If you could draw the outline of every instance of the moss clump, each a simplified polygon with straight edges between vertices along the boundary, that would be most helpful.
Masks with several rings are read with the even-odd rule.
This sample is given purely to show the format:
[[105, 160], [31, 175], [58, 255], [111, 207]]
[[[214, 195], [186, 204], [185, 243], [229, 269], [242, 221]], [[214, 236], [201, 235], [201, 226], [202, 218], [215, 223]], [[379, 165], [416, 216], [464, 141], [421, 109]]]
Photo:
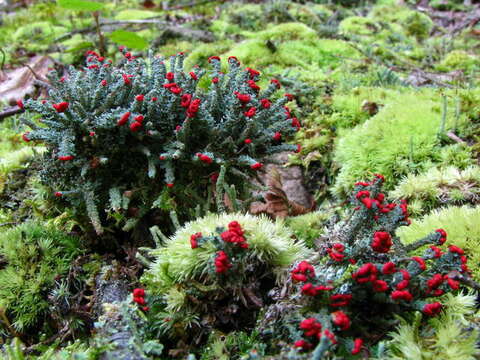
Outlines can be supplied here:
[[443, 169], [433, 168], [424, 173], [418, 175], [410, 174], [399, 183], [395, 189], [390, 195], [397, 199], [405, 199], [410, 203], [414, 200], [416, 212], [412, 212], [410, 207], [410, 213], [414, 215], [420, 215], [439, 207], [450, 204], [458, 204], [470, 203], [474, 204], [480, 202], [480, 167], [476, 166], [472, 166], [462, 171], [455, 167], [448, 167]]
[[[337, 195], [346, 195], [358, 179], [368, 178], [370, 173], [381, 173], [387, 178], [386, 189], [391, 189], [397, 179], [412, 172], [423, 171], [442, 161], [438, 134], [441, 128], [442, 119], [441, 98], [436, 91], [428, 89], [424, 89], [419, 91], [398, 93], [397, 97], [385, 104], [381, 111], [364, 123], [348, 131], [339, 139], [335, 154], [335, 160], [341, 167], [333, 192]], [[445, 125], [445, 129], [450, 129], [454, 121], [451, 111], [447, 110]], [[462, 125], [467, 121], [463, 117]], [[410, 106], [415, 103], [415, 107]]]
[[477, 57], [468, 53], [468, 52], [461, 50], [453, 50], [445, 56], [445, 57], [436, 67], [437, 70], [446, 72], [456, 70], [463, 70], [467, 72], [480, 69], [480, 59]]
[[188, 55], [185, 60], [185, 68], [190, 68], [198, 64], [201, 67], [208, 65], [208, 58], [212, 56], [216, 56], [225, 52], [233, 45], [233, 41], [229, 40], [223, 40], [212, 43], [207, 43], [196, 46], [194, 50], [190, 53]]
[[447, 232], [447, 245], [455, 245], [464, 249], [468, 258], [468, 263], [473, 273], [474, 278], [479, 279], [480, 275], [480, 206], [472, 207], [465, 205], [461, 207], [453, 206], [433, 211], [421, 219], [412, 221], [411, 225], [407, 227], [403, 227], [398, 230], [397, 234], [404, 243], [409, 244], [429, 234], [431, 229], [442, 228]]
[[61, 232], [45, 228], [39, 224], [31, 223], [25, 223], [4, 232], [0, 240], [0, 256], [6, 264], [0, 271], [0, 307], [5, 311], [13, 326], [17, 331], [22, 332], [37, 327], [44, 330], [47, 325], [44, 321], [50, 311], [47, 297], [57, 276], [61, 276], [67, 271], [72, 260], [79, 252], [79, 242], [77, 238], [68, 236]]
[[372, 35], [379, 30], [379, 25], [377, 24], [371, 19], [365, 17], [357, 16], [351, 16], [344, 19], [339, 25], [339, 30], [346, 35], [358, 35], [363, 36], [368, 35]]
[[319, 211], [313, 212], [298, 216], [286, 218], [285, 223], [287, 227], [291, 229], [296, 237], [305, 241], [306, 245], [311, 248], [315, 247], [315, 242], [324, 232], [324, 226], [327, 220], [330, 218], [331, 214], [327, 212]]
[[[148, 291], [159, 298], [152, 314], [156, 313], [159, 318], [169, 318], [168, 322], [163, 324], [158, 331], [172, 337], [179, 336], [187, 341], [192, 335], [191, 331], [186, 331], [189, 327], [198, 328], [201, 319], [202, 328], [218, 329], [222, 331], [244, 330], [253, 326], [262, 303], [267, 299], [267, 293], [284, 278], [291, 263], [307, 255], [308, 251], [303, 242], [293, 240], [291, 231], [279, 221], [273, 223], [269, 218], [238, 214], [212, 214], [189, 223], [180, 229], [166, 242], [165, 246], [151, 251], [155, 259], [143, 277]], [[243, 229], [248, 248], [235, 250], [228, 247], [230, 243], [209, 237], [224, 231], [231, 221], [237, 221]], [[224, 273], [219, 273], [216, 263], [219, 247], [224, 246], [233, 268]], [[198, 233], [209, 240], [192, 249], [191, 236]]]
[[405, 30], [407, 35], [415, 37], [419, 39], [423, 39], [427, 38], [432, 30], [433, 26], [433, 22], [429, 16], [422, 13], [416, 11], [412, 11], [412, 12], [405, 14], [401, 20], [403, 20]]
[[320, 39], [315, 30], [301, 23], [286, 23], [274, 26], [263, 31], [248, 35], [246, 40], [233, 47], [226, 55], [235, 56], [251, 67], [261, 69], [265, 75], [277, 74], [287, 69], [298, 75], [298, 79], [317, 86], [319, 82], [326, 79], [326, 71], [338, 67], [342, 61], [342, 57], [357, 58], [359, 53], [342, 40]]
[[152, 250], [151, 254], [156, 259], [147, 272], [145, 279], [151, 290], [157, 293], [167, 290], [176, 283], [180, 283], [192, 279], [198, 278], [206, 269], [215, 253], [215, 248], [208, 246], [192, 250], [190, 242], [191, 235], [200, 232], [205, 236], [215, 235], [217, 226], [226, 228], [230, 221], [238, 221], [247, 234], [246, 238], [249, 245], [249, 257], [263, 262], [269, 266], [275, 267], [277, 272], [286, 268], [297, 259], [306, 254], [306, 249], [302, 242], [296, 242], [291, 239], [291, 232], [279, 221], [274, 223], [265, 217], [257, 217], [249, 215], [235, 214], [212, 214], [186, 224], [171, 237], [164, 247]]

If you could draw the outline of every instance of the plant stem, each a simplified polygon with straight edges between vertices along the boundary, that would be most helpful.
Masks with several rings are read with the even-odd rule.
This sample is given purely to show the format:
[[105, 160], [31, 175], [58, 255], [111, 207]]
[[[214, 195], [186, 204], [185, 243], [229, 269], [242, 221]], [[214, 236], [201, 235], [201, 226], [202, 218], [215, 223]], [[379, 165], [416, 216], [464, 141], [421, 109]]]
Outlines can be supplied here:
[[99, 52], [101, 56], [105, 56], [106, 51], [105, 50], [105, 40], [103, 35], [101, 31], [101, 28], [99, 18], [99, 13], [100, 12], [96, 11], [92, 13], [95, 21], [96, 30], [99, 41]]

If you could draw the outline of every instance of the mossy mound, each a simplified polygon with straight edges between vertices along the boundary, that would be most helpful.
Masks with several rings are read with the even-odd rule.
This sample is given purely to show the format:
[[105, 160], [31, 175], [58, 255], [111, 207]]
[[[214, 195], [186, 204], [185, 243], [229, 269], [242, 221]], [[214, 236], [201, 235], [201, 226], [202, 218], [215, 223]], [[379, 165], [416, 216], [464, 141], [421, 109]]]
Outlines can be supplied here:
[[444, 58], [436, 67], [437, 70], [446, 72], [451, 71], [458, 70], [462, 70], [468, 72], [474, 71], [478, 72], [480, 69], [480, 57], [469, 54], [467, 51], [459, 50], [454, 50], [447, 54]]
[[191, 235], [200, 232], [205, 236], [215, 235], [217, 227], [226, 227], [230, 221], [238, 221], [246, 233], [246, 238], [249, 245], [249, 259], [262, 262], [276, 270], [276, 274], [280, 276], [285, 269], [296, 260], [305, 255], [307, 251], [302, 242], [295, 242], [292, 238], [292, 233], [280, 221], [274, 222], [265, 217], [256, 217], [251, 215], [235, 214], [213, 214], [187, 223], [173, 235], [165, 246], [151, 251], [151, 253], [156, 259], [147, 272], [144, 278], [149, 288], [156, 293], [161, 293], [178, 283], [197, 278], [204, 273], [215, 253], [215, 248], [209, 245], [192, 251], [190, 240]]
[[[466, 117], [456, 118], [451, 105], [443, 115], [442, 96], [436, 91], [429, 88], [415, 91], [399, 91], [396, 97], [390, 99], [377, 114], [362, 124], [350, 130], [345, 131], [339, 139], [335, 154], [335, 161], [341, 168], [332, 191], [338, 196], [345, 196], [350, 190], [356, 181], [367, 178], [373, 173], [381, 173], [387, 178], [386, 188], [390, 190], [398, 179], [408, 174], [426, 170], [443, 161], [442, 156], [452, 161], [449, 146], [442, 149], [438, 134], [452, 128], [455, 124], [460, 127], [469, 122]], [[460, 165], [465, 165], [462, 157], [457, 151], [463, 149], [456, 146], [454, 156], [460, 159]], [[471, 152], [464, 147], [468, 159]], [[443, 125], [442, 116], [446, 117]]]
[[315, 242], [324, 232], [324, 225], [331, 215], [329, 212], [323, 211], [317, 211], [298, 216], [286, 218], [285, 222], [287, 227], [291, 229], [296, 237], [300, 239], [304, 240], [308, 247], [313, 248], [315, 247]]
[[[155, 259], [142, 278], [148, 292], [160, 298], [153, 310], [160, 317], [166, 317], [171, 320], [162, 327], [162, 332], [172, 337], [189, 337], [193, 335], [185, 331], [190, 327], [197, 327], [200, 322], [203, 327], [225, 331], [244, 330], [253, 326], [260, 309], [259, 305], [266, 301], [268, 292], [288, 274], [287, 269], [294, 262], [308, 255], [308, 251], [302, 241], [293, 241], [291, 231], [279, 221], [273, 222], [265, 217], [237, 214], [212, 214], [186, 224], [173, 235], [163, 247], [150, 251]], [[208, 241], [193, 250], [190, 239], [193, 234], [201, 233], [203, 237], [209, 237], [225, 230], [231, 221], [237, 221], [245, 232], [244, 236], [249, 248], [228, 255], [233, 268], [224, 273], [219, 274], [216, 267], [218, 252], [214, 241]]]
[[288, 69], [299, 74], [299, 79], [315, 85], [326, 78], [326, 71], [337, 67], [343, 61], [341, 57], [348, 57], [353, 58], [358, 57], [358, 53], [344, 41], [319, 38], [315, 30], [302, 23], [285, 23], [273, 26], [263, 31], [249, 35], [247, 39], [232, 48], [227, 52], [226, 56], [235, 56], [250, 67], [261, 69], [269, 75], [278, 74]]
[[424, 217], [418, 220], [414, 220], [410, 226], [400, 228], [396, 233], [405, 244], [414, 242], [430, 233], [432, 229], [443, 228], [447, 233], [447, 245], [455, 245], [464, 249], [468, 259], [468, 265], [471, 269], [476, 280], [480, 280], [480, 207], [471, 207], [466, 205], [461, 207], [457, 207], [453, 206], [433, 211]]

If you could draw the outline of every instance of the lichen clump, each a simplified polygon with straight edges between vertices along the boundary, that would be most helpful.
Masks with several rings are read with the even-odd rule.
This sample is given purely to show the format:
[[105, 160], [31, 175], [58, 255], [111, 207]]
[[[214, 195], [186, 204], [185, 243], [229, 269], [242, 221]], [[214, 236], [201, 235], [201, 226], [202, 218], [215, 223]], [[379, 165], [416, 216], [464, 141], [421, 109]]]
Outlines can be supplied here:
[[24, 134], [25, 141], [40, 141], [48, 146], [42, 164], [42, 180], [52, 188], [56, 196], [64, 199], [80, 213], [87, 212], [97, 233], [101, 234], [108, 213], [129, 229], [153, 207], [168, 208], [172, 198], [187, 201], [192, 205], [205, 205], [208, 212], [210, 204], [205, 200], [221, 169], [225, 167], [224, 182], [236, 185], [240, 199], [248, 184], [247, 179], [258, 171], [272, 154], [283, 151], [296, 151], [298, 146], [284, 143], [301, 125], [285, 105], [294, 98], [290, 94], [274, 99], [273, 95], [281, 86], [274, 78], [263, 91], [258, 84], [260, 73], [252, 68], [242, 68], [238, 59], [232, 56], [228, 58], [229, 73], [222, 73], [220, 57], [212, 56], [209, 60], [210, 64], [208, 91], [197, 86], [200, 80], [207, 72], [198, 68], [188, 72], [183, 69], [184, 54], [172, 56], [168, 67], [163, 58], [151, 55], [146, 59], [138, 58], [123, 48], [124, 60], [118, 67], [91, 50], [87, 55], [87, 67], [81, 70], [70, 69], [68, 75], [58, 78], [53, 77], [49, 100], [27, 101], [24, 108], [43, 115], [38, 123], [26, 120], [32, 131]]

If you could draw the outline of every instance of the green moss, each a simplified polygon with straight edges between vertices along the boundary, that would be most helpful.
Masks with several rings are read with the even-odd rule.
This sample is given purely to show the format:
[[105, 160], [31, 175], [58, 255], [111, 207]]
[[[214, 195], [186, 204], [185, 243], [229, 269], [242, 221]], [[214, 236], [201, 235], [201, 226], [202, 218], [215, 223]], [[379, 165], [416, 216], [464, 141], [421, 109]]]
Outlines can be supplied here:
[[335, 126], [342, 128], [350, 128], [365, 121], [372, 116], [369, 113], [367, 108], [369, 104], [377, 107], [379, 111], [384, 104], [398, 96], [398, 91], [392, 89], [376, 87], [358, 87], [346, 92], [336, 92], [332, 98], [332, 107], [334, 111], [339, 113], [339, 117], [335, 120]]
[[415, 11], [406, 14], [400, 18], [404, 26], [407, 35], [415, 37], [419, 39], [423, 39], [427, 38], [432, 30], [433, 26], [433, 22], [428, 15]]
[[238, 25], [241, 29], [248, 30], [257, 30], [264, 26], [264, 18], [261, 4], [243, 4], [239, 6], [233, 6], [228, 12], [228, 18], [227, 22], [232, 23]]
[[209, 57], [221, 54], [227, 51], [232, 45], [234, 41], [228, 40], [224, 40], [211, 43], [201, 44], [195, 47], [188, 55], [185, 60], [185, 68], [191, 68], [196, 65], [203, 67], [207, 66]]
[[0, 239], [0, 255], [6, 264], [0, 271], [0, 306], [11, 320], [12, 324], [18, 331], [23, 332], [35, 326], [42, 328], [46, 325], [43, 321], [49, 312], [49, 305], [47, 298], [56, 277], [64, 274], [69, 268], [70, 262], [79, 252], [79, 240], [56, 230], [47, 229], [40, 225], [33, 223], [25, 223], [3, 233]]
[[[335, 153], [335, 161], [342, 167], [333, 190], [336, 195], [343, 195], [348, 193], [356, 181], [367, 178], [373, 173], [380, 173], [385, 176], [387, 189], [391, 189], [399, 178], [409, 173], [428, 169], [435, 163], [441, 162], [440, 145], [437, 135], [441, 126], [441, 98], [436, 91], [429, 89], [425, 89], [417, 91], [399, 92], [397, 97], [387, 102], [379, 113], [362, 124], [350, 130], [345, 131], [339, 140]], [[447, 113], [445, 128], [449, 130], [454, 122], [450, 106]]]
[[339, 25], [339, 29], [343, 34], [348, 35], [373, 35], [379, 30], [379, 26], [371, 19], [365, 17], [357, 16], [350, 16], [341, 21]]
[[299, 75], [299, 79], [318, 86], [318, 82], [326, 78], [325, 70], [335, 68], [341, 64], [343, 56], [354, 58], [358, 56], [357, 52], [345, 42], [340, 40], [320, 39], [314, 30], [301, 23], [286, 23], [270, 27], [266, 30], [253, 34], [246, 40], [233, 47], [226, 55], [233, 55], [249, 66], [264, 70], [268, 75], [279, 71], [283, 71], [287, 68]]
[[461, 50], [454, 50], [447, 54], [443, 60], [436, 67], [437, 70], [446, 72], [456, 70], [462, 70], [466, 71], [479, 70], [480, 68], [480, 59], [477, 57], [468, 53], [468, 52]]
[[315, 247], [315, 242], [324, 232], [324, 226], [327, 220], [331, 217], [330, 213], [322, 211], [317, 211], [294, 217], [290, 217], [286, 218], [285, 222], [286, 226], [292, 230], [294, 234], [297, 238], [302, 240], [311, 248]]
[[424, 173], [417, 175], [410, 174], [399, 183], [393, 192], [391, 192], [391, 196], [397, 199], [406, 199], [410, 204], [412, 200], [417, 202], [417, 209], [409, 212], [415, 215], [421, 215], [438, 207], [453, 204], [461, 204], [467, 202], [476, 203], [480, 201], [480, 167], [476, 166], [472, 166], [462, 171], [457, 168], [452, 166], [444, 169], [433, 168]]
[[468, 258], [468, 266], [472, 269], [474, 277], [478, 280], [480, 276], [480, 206], [472, 207], [466, 205], [459, 207], [453, 206], [433, 211], [421, 219], [412, 221], [411, 225], [407, 227], [403, 227], [398, 230], [397, 234], [404, 243], [412, 243], [430, 233], [432, 229], [443, 228], [447, 233], [447, 245], [453, 244], [464, 249]]
[[227, 227], [228, 223], [232, 221], [238, 221], [246, 232], [246, 238], [249, 245], [249, 258], [258, 259], [269, 266], [277, 267], [277, 270], [285, 269], [297, 259], [305, 255], [306, 250], [302, 241], [294, 242], [291, 238], [291, 232], [279, 220], [275, 223], [264, 217], [257, 217], [249, 215], [235, 214], [212, 214], [186, 224], [171, 237], [165, 247], [153, 250], [151, 253], [156, 259], [146, 274], [145, 279], [150, 288], [157, 293], [167, 290], [174, 284], [197, 278], [205, 272], [214, 255], [216, 250], [211, 244], [192, 250], [190, 243], [190, 235], [200, 232], [205, 236], [215, 235], [217, 226]]

